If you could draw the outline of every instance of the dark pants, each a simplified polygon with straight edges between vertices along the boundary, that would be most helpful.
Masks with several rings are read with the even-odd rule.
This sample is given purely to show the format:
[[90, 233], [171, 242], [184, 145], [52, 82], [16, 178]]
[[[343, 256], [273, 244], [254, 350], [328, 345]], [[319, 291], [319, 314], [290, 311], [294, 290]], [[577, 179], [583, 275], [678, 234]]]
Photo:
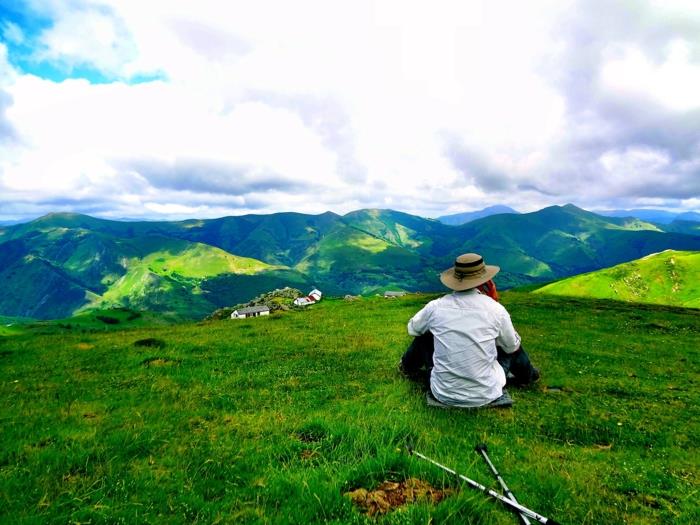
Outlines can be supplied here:
[[[421, 383], [425, 386], [429, 387], [430, 372], [433, 367], [434, 339], [431, 331], [415, 338], [404, 354], [401, 360], [401, 369], [404, 374], [411, 379]], [[539, 374], [532, 365], [526, 352], [522, 347], [510, 354], [497, 347], [497, 360], [503, 369], [508, 379], [506, 384], [517, 386], [525, 386], [536, 380]]]

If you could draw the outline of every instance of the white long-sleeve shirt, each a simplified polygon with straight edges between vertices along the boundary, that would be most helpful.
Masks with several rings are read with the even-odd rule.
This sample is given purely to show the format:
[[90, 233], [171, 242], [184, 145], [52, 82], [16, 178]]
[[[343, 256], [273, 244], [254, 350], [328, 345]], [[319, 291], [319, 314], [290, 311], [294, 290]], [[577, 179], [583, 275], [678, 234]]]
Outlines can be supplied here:
[[468, 407], [482, 406], [500, 397], [506, 381], [505, 373], [497, 361], [497, 345], [508, 353], [514, 353], [520, 346], [520, 339], [505, 308], [488, 296], [480, 294], [475, 288], [461, 292], [455, 292], [430, 302], [408, 322], [408, 334], [418, 336], [430, 331], [434, 337], [434, 365], [430, 380], [431, 390], [436, 399], [445, 404]]

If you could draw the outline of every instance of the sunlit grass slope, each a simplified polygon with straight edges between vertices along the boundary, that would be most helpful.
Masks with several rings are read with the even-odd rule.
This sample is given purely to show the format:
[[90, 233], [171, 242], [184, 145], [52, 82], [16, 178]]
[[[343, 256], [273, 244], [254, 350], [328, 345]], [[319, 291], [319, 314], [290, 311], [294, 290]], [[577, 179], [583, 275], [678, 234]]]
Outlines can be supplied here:
[[614, 267], [568, 278], [540, 288], [534, 293], [587, 297], [645, 303], [661, 304], [700, 308], [700, 252], [686, 252], [668, 250], [630, 262], [618, 265]]
[[252, 274], [267, 270], [272, 270], [276, 267], [255, 259], [237, 256], [215, 247], [199, 243], [181, 243], [187, 245], [173, 253], [166, 250], [161, 252], [153, 252], [143, 259], [143, 264], [149, 265], [155, 273], [164, 274], [170, 273], [195, 278], [203, 278], [225, 273]]
[[512, 390], [514, 408], [471, 412], [447, 411], [426, 407], [422, 393], [396, 373], [396, 362], [409, 341], [404, 324], [431, 297], [409, 296], [399, 299], [325, 300], [307, 309], [263, 318], [110, 331], [54, 326], [52, 333], [0, 337], [0, 523], [333, 523], [402, 524], [417, 523], [513, 525], [516, 517], [466, 487], [437, 505], [413, 504], [376, 519], [360, 515], [342, 493], [360, 487], [373, 488], [383, 481], [418, 477], [439, 486], [461, 487], [456, 480], [400, 451], [410, 437], [418, 450], [489, 486], [496, 486], [484, 463], [472, 452], [475, 443], [487, 442], [492, 458], [522, 503], [565, 524], [692, 524], [700, 522], [697, 500], [699, 408], [697, 383], [700, 348], [700, 311], [517, 293], [505, 293], [504, 298], [535, 364], [544, 372], [540, 384], [531, 390]]
[[25, 320], [21, 318], [17, 318], [5, 316], [0, 316], [0, 336], [13, 335], [17, 334], [21, 332], [21, 327]]
[[[233, 255], [219, 248], [199, 243], [156, 237], [147, 237], [142, 241], [144, 253], [124, 260], [126, 271], [123, 275], [104, 278], [108, 288], [103, 294], [94, 297], [92, 302], [84, 306], [82, 310], [98, 307], [124, 306], [170, 313], [192, 318], [203, 317], [230, 299], [232, 304], [248, 299], [250, 291], [240, 278], [248, 278], [253, 281], [254, 288], [269, 286], [268, 274], [274, 281], [276, 276], [288, 276], [289, 270], [253, 259]], [[212, 293], [216, 285], [217, 277], [225, 276], [228, 289]]]
[[236, 256], [214, 247], [198, 243], [193, 243], [171, 239], [160, 239], [152, 241], [145, 256], [130, 258], [125, 261], [126, 273], [113, 282], [98, 302], [117, 303], [121, 301], [141, 297], [145, 299], [155, 285], [170, 290], [181, 284], [185, 289], [196, 288], [203, 279], [226, 273], [249, 275], [276, 269], [275, 267], [254, 259]]

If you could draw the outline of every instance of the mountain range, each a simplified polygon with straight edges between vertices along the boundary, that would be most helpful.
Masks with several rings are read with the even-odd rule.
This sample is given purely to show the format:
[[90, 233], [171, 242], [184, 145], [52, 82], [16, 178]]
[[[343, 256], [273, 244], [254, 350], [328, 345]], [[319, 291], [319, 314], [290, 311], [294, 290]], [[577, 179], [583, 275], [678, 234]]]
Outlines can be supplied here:
[[614, 210], [598, 211], [597, 213], [604, 216], [613, 217], [632, 217], [651, 222], [661, 224], [670, 224], [675, 221], [688, 222], [700, 222], [700, 213], [694, 212], [682, 212], [682, 213], [659, 209], [633, 209], [629, 210]]
[[6, 292], [0, 298], [0, 315], [46, 319], [64, 317], [90, 308], [122, 306], [200, 319], [219, 307], [233, 305], [274, 288], [288, 285], [303, 289], [316, 285], [328, 295], [371, 293], [388, 289], [415, 291], [441, 290], [437, 274], [451, 265], [457, 254], [473, 251], [482, 254], [488, 262], [502, 267], [496, 283], [502, 288], [546, 281], [604, 268], [668, 249], [700, 251], [700, 230], [681, 231], [633, 218], [604, 217], [570, 205], [549, 207], [532, 213], [492, 215], [456, 226], [392, 210], [359, 210], [342, 216], [329, 212], [318, 215], [283, 213], [179, 221], [137, 222], [111, 221], [78, 214], [54, 213], [27, 223], [0, 228], [0, 284]]

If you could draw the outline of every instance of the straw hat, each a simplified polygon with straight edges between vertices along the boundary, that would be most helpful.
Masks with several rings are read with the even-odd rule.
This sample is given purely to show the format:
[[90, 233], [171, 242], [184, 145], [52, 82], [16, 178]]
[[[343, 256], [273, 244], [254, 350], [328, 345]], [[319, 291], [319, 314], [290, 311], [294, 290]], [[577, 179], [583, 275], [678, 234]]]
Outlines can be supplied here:
[[473, 253], [459, 255], [456, 260], [454, 266], [446, 270], [440, 274], [440, 279], [443, 284], [449, 288], [456, 291], [461, 291], [471, 289], [483, 284], [491, 279], [501, 270], [499, 266], [485, 265], [481, 255]]

